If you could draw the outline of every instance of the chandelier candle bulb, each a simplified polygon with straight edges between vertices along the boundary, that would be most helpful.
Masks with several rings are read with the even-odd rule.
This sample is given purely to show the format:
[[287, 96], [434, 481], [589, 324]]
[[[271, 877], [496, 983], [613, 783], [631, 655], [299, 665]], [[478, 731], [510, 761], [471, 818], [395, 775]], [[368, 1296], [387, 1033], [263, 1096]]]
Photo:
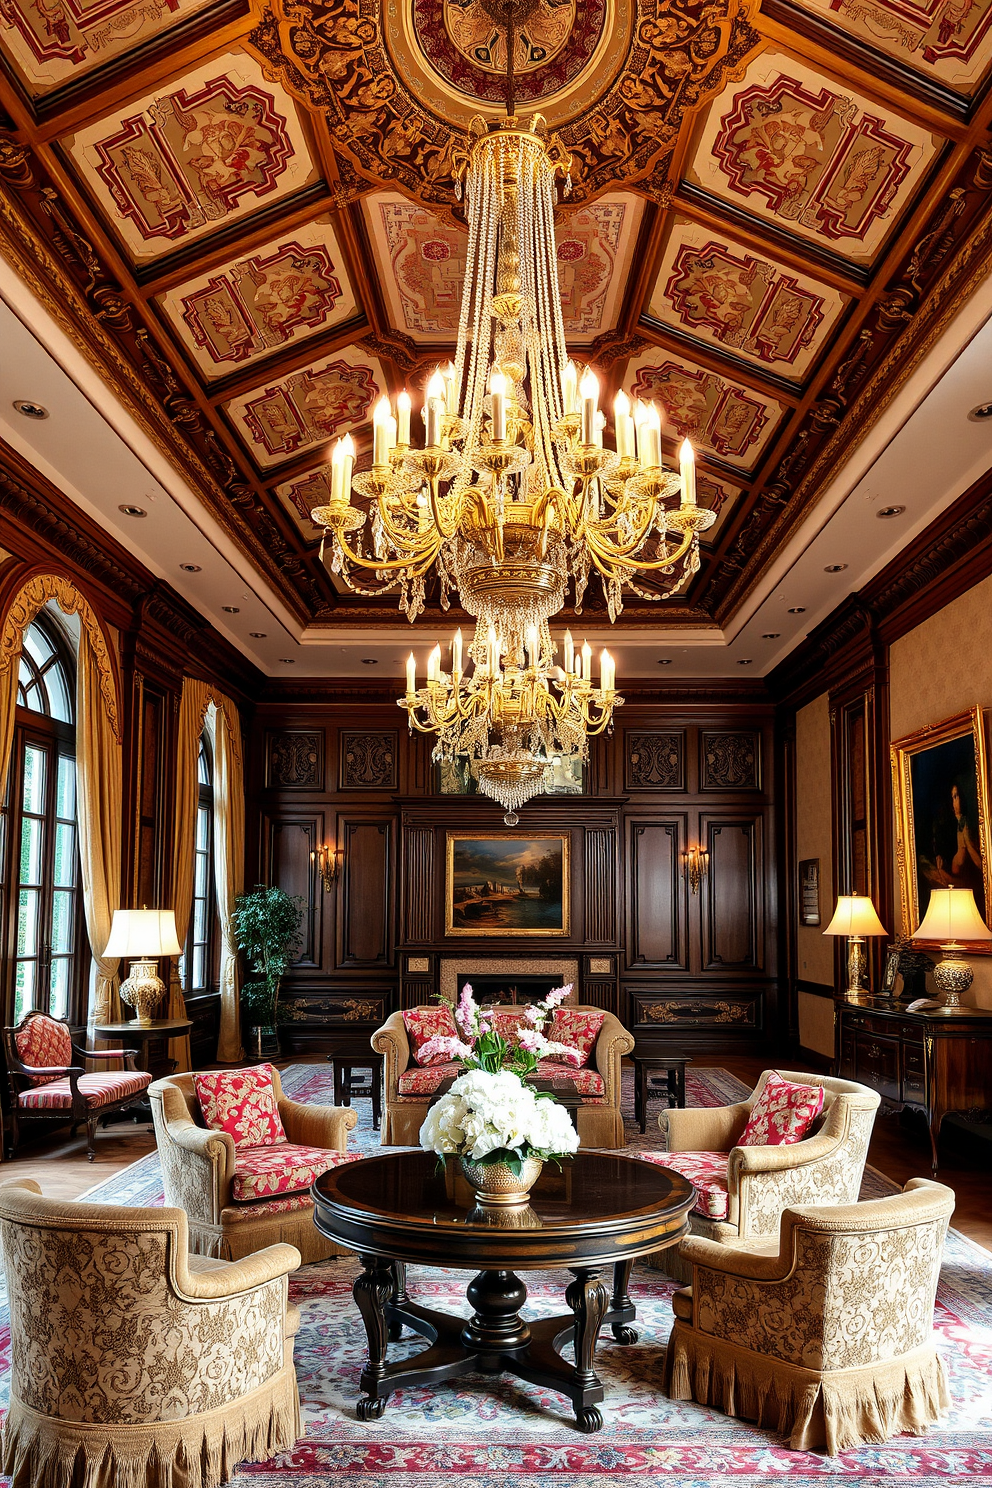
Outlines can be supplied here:
[[504, 375], [498, 368], [494, 368], [490, 376], [489, 385], [491, 397], [492, 440], [496, 443], [504, 443], [506, 439], [506, 379]]
[[440, 444], [442, 420], [444, 416], [446, 400], [444, 380], [439, 371], [435, 371], [427, 383], [425, 408], [426, 442], [428, 447], [435, 448]]
[[592, 653], [590, 644], [586, 641], [582, 647], [581, 657], [582, 661], [581, 674], [584, 681], [591, 684], [592, 670]]
[[412, 401], [408, 392], [404, 389], [397, 397], [397, 441], [400, 446], [409, 447], [411, 440], [411, 423]]
[[562, 371], [561, 380], [564, 415], [568, 416], [574, 414], [576, 407], [578, 380], [578, 373], [574, 362], [570, 359], [565, 365]]
[[344, 498], [343, 475], [343, 440], [339, 439], [335, 443], [332, 452], [330, 465], [331, 469], [330, 500], [331, 506], [339, 505]]
[[441, 677], [440, 645], [438, 642], [429, 654], [428, 663], [428, 682], [440, 683]]
[[586, 445], [595, 444], [599, 385], [594, 373], [587, 368], [578, 387], [581, 399], [581, 442]]
[[451, 415], [457, 414], [458, 402], [455, 385], [456, 368], [453, 362], [449, 361], [441, 372], [445, 389], [445, 411]]
[[463, 662], [463, 637], [461, 629], [458, 629], [455, 634], [452, 646], [452, 670], [455, 677], [461, 676]]
[[630, 400], [622, 390], [616, 396], [614, 403], [615, 439], [617, 455], [622, 459], [635, 457], [635, 426], [631, 411]]
[[406, 691], [408, 696], [413, 694], [416, 690], [416, 662], [414, 654], [411, 652], [408, 657], [406, 665]]
[[356, 452], [354, 440], [350, 434], [346, 434], [341, 442], [341, 488], [342, 500], [347, 504], [350, 496]]
[[694, 454], [693, 449], [689, 441], [684, 439], [679, 452], [682, 487], [682, 495], [681, 500], [683, 506], [696, 506], [696, 488]]
[[601, 690], [610, 691], [614, 690], [615, 678], [615, 666], [609, 651], [604, 649], [601, 655]]
[[570, 631], [566, 630], [564, 638], [564, 669], [566, 673], [572, 673], [574, 669], [574, 642]]
[[640, 462], [642, 470], [658, 468], [661, 463], [661, 420], [657, 409], [653, 403], [648, 409], [646, 418], [641, 427], [641, 455]]
[[391, 420], [391, 407], [388, 398], [382, 397], [376, 404], [373, 416], [373, 430], [374, 434], [373, 449], [373, 465], [379, 467], [386, 466], [389, 462], [388, 425]]

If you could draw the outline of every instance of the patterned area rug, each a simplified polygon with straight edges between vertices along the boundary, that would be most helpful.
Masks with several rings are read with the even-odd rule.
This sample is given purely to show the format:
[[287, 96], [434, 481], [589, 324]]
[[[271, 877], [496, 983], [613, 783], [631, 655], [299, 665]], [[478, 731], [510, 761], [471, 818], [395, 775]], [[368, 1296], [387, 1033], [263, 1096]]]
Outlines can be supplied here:
[[[596, 1362], [607, 1389], [604, 1430], [590, 1438], [577, 1433], [565, 1398], [516, 1380], [475, 1378], [394, 1393], [380, 1422], [360, 1424], [354, 1410], [365, 1339], [350, 1293], [358, 1264], [344, 1260], [306, 1267], [291, 1282], [291, 1293], [304, 1315], [295, 1355], [308, 1433], [294, 1450], [269, 1463], [242, 1467], [233, 1481], [240, 1488], [608, 1488], [669, 1483], [680, 1488], [755, 1488], [785, 1477], [798, 1486], [842, 1480], [859, 1488], [992, 1483], [992, 1256], [953, 1231], [948, 1240], [935, 1320], [951, 1379], [954, 1406], [946, 1421], [924, 1438], [903, 1437], [833, 1459], [788, 1451], [780, 1438], [706, 1409], [668, 1401], [659, 1388], [674, 1283], [655, 1270], [635, 1265], [632, 1290], [638, 1309], [639, 1344], [625, 1349], [604, 1338]], [[90, 1200], [131, 1204], [162, 1203], [156, 1158], [152, 1154], [89, 1193]], [[430, 1305], [466, 1315], [464, 1272], [416, 1268], [410, 1274], [410, 1292]], [[688, 1103], [712, 1105], [738, 1099], [745, 1088], [724, 1070], [688, 1071]], [[282, 1075], [287, 1094], [313, 1101], [332, 1101], [329, 1074], [319, 1066], [294, 1066]], [[533, 1273], [527, 1277], [530, 1316], [562, 1312], [563, 1276]], [[366, 1100], [361, 1100], [355, 1146], [371, 1154], [379, 1149]], [[863, 1197], [893, 1191], [887, 1178], [871, 1173]], [[630, 1122], [627, 1130], [634, 1151], [652, 1145], [651, 1130], [643, 1139]], [[0, 1355], [5, 1390], [10, 1341], [3, 1334]], [[423, 1345], [415, 1340], [390, 1347], [412, 1353]]]

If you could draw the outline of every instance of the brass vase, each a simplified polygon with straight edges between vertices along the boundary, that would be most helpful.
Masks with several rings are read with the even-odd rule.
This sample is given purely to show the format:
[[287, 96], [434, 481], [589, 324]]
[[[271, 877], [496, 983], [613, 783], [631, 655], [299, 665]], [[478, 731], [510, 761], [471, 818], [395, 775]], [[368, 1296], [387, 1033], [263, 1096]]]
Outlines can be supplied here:
[[514, 1174], [507, 1162], [476, 1163], [463, 1156], [460, 1160], [461, 1169], [467, 1181], [474, 1189], [476, 1201], [481, 1208], [489, 1210], [521, 1209], [528, 1206], [530, 1191], [540, 1176], [543, 1166], [542, 1159], [528, 1158], [522, 1163], [520, 1177]]

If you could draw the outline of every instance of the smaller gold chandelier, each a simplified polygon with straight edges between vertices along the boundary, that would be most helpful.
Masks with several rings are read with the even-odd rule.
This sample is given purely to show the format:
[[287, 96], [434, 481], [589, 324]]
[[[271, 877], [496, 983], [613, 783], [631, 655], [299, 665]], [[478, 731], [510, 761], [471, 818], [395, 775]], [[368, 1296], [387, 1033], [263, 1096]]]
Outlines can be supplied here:
[[415, 657], [408, 658], [406, 693], [397, 703], [407, 711], [410, 729], [438, 735], [432, 758], [441, 762], [465, 755], [481, 791], [504, 806], [508, 826], [517, 824], [516, 810], [544, 788], [554, 759], [571, 756], [588, 757], [588, 738], [600, 734], [610, 725], [614, 708], [624, 701], [615, 691], [615, 666], [608, 650], [601, 653], [599, 687], [593, 685], [591, 649], [587, 643], [577, 653], [570, 632], [565, 632], [563, 666], [555, 664], [557, 649], [546, 624], [529, 628], [522, 639], [516, 631], [504, 642], [490, 624], [483, 640], [478, 629], [469, 651], [470, 671], [463, 666], [463, 637], [459, 629], [451, 645], [451, 672], [441, 671], [441, 645], [435, 646], [428, 659], [426, 686], [417, 687]]

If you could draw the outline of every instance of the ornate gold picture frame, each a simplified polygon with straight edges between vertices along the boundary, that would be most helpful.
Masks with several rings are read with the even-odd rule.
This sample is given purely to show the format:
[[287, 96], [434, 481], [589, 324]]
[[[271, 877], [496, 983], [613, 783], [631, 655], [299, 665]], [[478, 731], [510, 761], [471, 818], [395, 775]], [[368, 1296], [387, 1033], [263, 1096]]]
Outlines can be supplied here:
[[[985, 720], [978, 706], [892, 742], [891, 751], [896, 848], [904, 932], [912, 937], [921, 922], [933, 887], [966, 887], [972, 889], [981, 917], [987, 920], [990, 892], [989, 809]], [[989, 946], [979, 948], [988, 955]]]
[[445, 903], [446, 935], [478, 938], [544, 936], [568, 936], [570, 926], [570, 833], [497, 833], [484, 835], [449, 832], [447, 836]]

